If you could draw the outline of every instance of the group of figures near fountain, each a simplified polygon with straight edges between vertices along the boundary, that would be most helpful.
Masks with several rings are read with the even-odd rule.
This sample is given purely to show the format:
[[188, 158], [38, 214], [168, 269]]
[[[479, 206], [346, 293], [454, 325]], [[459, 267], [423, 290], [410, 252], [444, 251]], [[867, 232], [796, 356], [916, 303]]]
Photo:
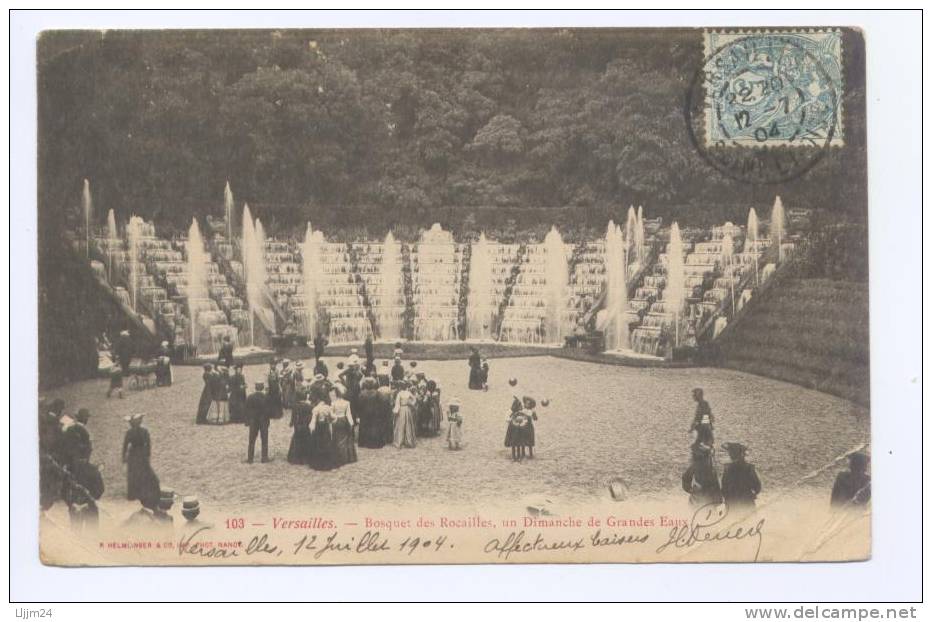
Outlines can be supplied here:
[[[225, 219], [208, 220], [206, 237], [195, 218], [185, 236], [157, 237], [154, 225], [132, 215], [120, 235], [112, 209], [104, 232], [88, 235], [87, 251], [98, 274], [132, 315], [156, 336], [171, 342], [173, 351], [191, 355], [214, 355], [227, 337], [239, 348], [270, 348], [276, 339], [308, 341], [321, 334], [334, 343], [358, 343], [368, 338], [383, 341], [496, 341], [508, 343], [562, 345], [569, 338], [597, 334], [604, 337], [604, 350], [667, 356], [676, 348], [714, 338], [794, 246], [786, 239], [784, 209], [778, 196], [772, 209], [768, 237], [761, 236], [755, 209], [750, 208], [746, 228], [729, 222], [710, 228], [662, 227], [660, 220], [646, 221], [642, 208], [630, 208], [624, 226], [610, 222], [603, 238], [566, 243], [555, 226], [540, 242], [501, 242], [483, 235], [464, 243], [435, 223], [413, 243], [398, 241], [390, 231], [382, 240], [331, 241], [308, 224], [302, 239], [268, 236], [261, 221], [244, 205], [239, 226], [234, 226], [233, 196], [227, 185]], [[90, 205], [90, 190], [85, 186], [85, 204]]]

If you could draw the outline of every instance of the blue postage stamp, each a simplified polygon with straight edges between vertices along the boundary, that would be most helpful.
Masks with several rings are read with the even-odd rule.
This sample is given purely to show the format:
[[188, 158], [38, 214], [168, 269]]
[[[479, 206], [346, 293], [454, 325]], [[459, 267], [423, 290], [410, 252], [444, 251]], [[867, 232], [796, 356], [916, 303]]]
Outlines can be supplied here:
[[705, 139], [707, 147], [739, 146], [757, 148], [781, 146], [818, 147], [843, 145], [842, 104], [843, 83], [841, 31], [829, 30], [705, 32]]

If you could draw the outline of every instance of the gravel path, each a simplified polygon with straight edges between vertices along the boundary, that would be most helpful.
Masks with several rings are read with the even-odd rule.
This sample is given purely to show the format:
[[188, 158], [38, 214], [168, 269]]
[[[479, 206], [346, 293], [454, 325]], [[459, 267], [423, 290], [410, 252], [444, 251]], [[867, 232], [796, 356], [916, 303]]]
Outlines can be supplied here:
[[[107, 380], [79, 382], [49, 394], [65, 398], [67, 413], [87, 406], [93, 413], [89, 426], [94, 444], [93, 460], [103, 466], [108, 498], [116, 500], [125, 493], [125, 477], [119, 459], [126, 414], [144, 411], [153, 442], [153, 464], [163, 483], [181, 494], [197, 494], [205, 502], [226, 507], [318, 503], [468, 503], [541, 494], [586, 502], [605, 497], [606, 481], [620, 476], [638, 496], [675, 490], [688, 459], [688, 430], [694, 407], [690, 394], [692, 387], [702, 386], [716, 416], [716, 441], [738, 440], [751, 446], [750, 460], [757, 465], [766, 492], [786, 487], [869, 438], [869, 411], [835, 397], [782, 382], [724, 369], [644, 369], [602, 365], [547, 357], [492, 359], [489, 392], [468, 391], [466, 361], [425, 361], [418, 367], [441, 384], [444, 405], [454, 395], [463, 403], [466, 448], [459, 452], [449, 451], [443, 439], [424, 439], [415, 450], [359, 449], [359, 462], [326, 474], [290, 464], [285, 460], [291, 432], [286, 419], [273, 421], [270, 433], [272, 464], [245, 464], [247, 430], [242, 425], [194, 426], [194, 416], [202, 385], [199, 367], [176, 367], [173, 387], [125, 393], [125, 399], [106, 399]], [[536, 459], [514, 464], [503, 442], [512, 391], [506, 379], [517, 376], [519, 394], [552, 399], [549, 408], [538, 408]], [[837, 469], [831, 469], [805, 484], [828, 488]], [[265, 370], [261, 365], [245, 369], [250, 386]], [[337, 358], [326, 360], [333, 371]]]

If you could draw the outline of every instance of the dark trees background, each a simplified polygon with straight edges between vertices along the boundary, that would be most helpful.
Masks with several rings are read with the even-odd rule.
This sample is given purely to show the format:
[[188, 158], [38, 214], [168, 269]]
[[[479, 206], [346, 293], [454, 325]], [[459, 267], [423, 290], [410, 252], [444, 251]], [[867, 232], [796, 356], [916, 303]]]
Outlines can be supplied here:
[[[303, 31], [167, 31], [47, 32], [39, 39], [40, 225], [76, 224], [82, 179], [90, 178], [100, 224], [106, 209], [113, 208], [122, 222], [133, 212], [166, 225], [185, 226], [193, 215], [222, 214], [222, 188], [229, 178], [240, 208], [244, 200], [272, 227], [301, 226], [305, 220], [334, 227], [357, 224], [365, 207], [367, 226], [376, 230], [402, 221], [421, 222], [436, 213], [469, 218], [469, 207], [586, 207], [577, 213], [601, 217], [642, 203], [649, 214], [701, 223], [731, 218], [743, 222], [748, 205], [769, 205], [778, 193], [788, 207], [808, 207], [842, 220], [862, 220], [866, 211], [864, 136], [863, 41], [846, 33], [845, 147], [836, 148], [803, 178], [772, 186], [751, 186], [724, 177], [702, 159], [689, 141], [683, 111], [687, 89], [702, 60], [702, 34], [694, 30]], [[521, 209], [530, 223], [539, 221], [532, 210]]]

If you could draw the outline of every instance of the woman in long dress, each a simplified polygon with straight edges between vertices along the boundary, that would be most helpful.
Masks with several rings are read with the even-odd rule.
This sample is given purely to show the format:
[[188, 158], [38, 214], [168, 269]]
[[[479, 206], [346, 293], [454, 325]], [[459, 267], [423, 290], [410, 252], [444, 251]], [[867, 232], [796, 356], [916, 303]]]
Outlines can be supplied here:
[[353, 429], [354, 423], [350, 402], [345, 399], [346, 390], [341, 384], [335, 384], [331, 389], [330, 395], [331, 403], [331, 411], [333, 419], [332, 427], [333, 431], [332, 438], [333, 447], [332, 451], [334, 466], [337, 467], [358, 461]]
[[276, 361], [274, 359], [270, 364], [267, 380], [268, 384], [267, 402], [271, 419], [279, 419], [283, 417], [283, 406], [279, 372], [278, 374]]
[[294, 373], [290, 365], [290, 361], [286, 358], [283, 362], [280, 381], [283, 408], [290, 409], [294, 406], [295, 400], [295, 384]]
[[245, 420], [245, 403], [247, 391], [246, 379], [243, 373], [242, 363], [234, 365], [234, 374], [230, 377], [229, 392], [229, 410], [231, 423], [243, 423]]
[[481, 372], [481, 358], [478, 350], [472, 346], [469, 358], [469, 364], [470, 370], [468, 382], [468, 388], [472, 390], [478, 390], [482, 389]]
[[287, 457], [288, 462], [292, 464], [308, 464], [310, 460], [312, 445], [310, 426], [312, 414], [312, 408], [306, 392], [300, 391], [297, 396], [292, 412], [290, 424], [293, 429], [293, 433]]
[[204, 370], [202, 377], [204, 383], [198, 405], [196, 417], [196, 423], [200, 424], [207, 423], [208, 419], [208, 415], [213, 402], [213, 390], [214, 382], [213, 378], [214, 374], [212, 364], [206, 364], [203, 366]]
[[377, 382], [372, 378], [365, 378], [362, 383], [362, 387], [357, 401], [358, 407], [353, 413], [359, 421], [359, 432], [358, 443], [360, 447], [375, 448], [381, 448], [385, 445], [384, 424], [382, 418], [382, 401], [377, 391]]
[[311, 438], [311, 448], [308, 463], [312, 469], [324, 471], [331, 470], [336, 467], [332, 450], [333, 444], [332, 407], [327, 401], [321, 401], [312, 409], [310, 426]]
[[127, 418], [131, 428], [125, 434], [122, 453], [122, 462], [127, 465], [127, 500], [138, 500], [145, 507], [153, 511], [158, 505], [161, 491], [159, 480], [150, 464], [151, 448], [151, 440], [148, 430], [142, 426], [143, 415], [138, 413]]
[[410, 448], [416, 447], [415, 405], [417, 399], [408, 389], [408, 381], [398, 381], [399, 390], [396, 396], [393, 411], [394, 419], [393, 445], [397, 448], [405, 447]]
[[443, 417], [440, 398], [440, 389], [434, 380], [430, 380], [427, 384], [427, 400], [429, 412], [428, 427], [429, 436], [436, 436], [440, 434], [441, 424]]

